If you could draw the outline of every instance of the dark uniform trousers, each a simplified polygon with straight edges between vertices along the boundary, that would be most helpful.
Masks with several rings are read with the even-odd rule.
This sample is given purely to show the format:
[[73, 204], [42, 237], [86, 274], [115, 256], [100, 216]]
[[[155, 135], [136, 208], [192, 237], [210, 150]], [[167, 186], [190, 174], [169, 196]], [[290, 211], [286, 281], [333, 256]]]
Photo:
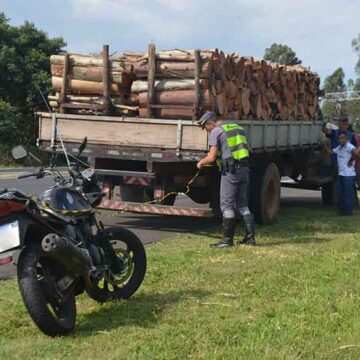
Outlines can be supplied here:
[[221, 179], [220, 192], [220, 205], [222, 213], [224, 218], [233, 218], [239, 214], [243, 216], [250, 214], [248, 206], [249, 177], [250, 171], [248, 166], [240, 166], [235, 168], [233, 172], [228, 172], [222, 175]]

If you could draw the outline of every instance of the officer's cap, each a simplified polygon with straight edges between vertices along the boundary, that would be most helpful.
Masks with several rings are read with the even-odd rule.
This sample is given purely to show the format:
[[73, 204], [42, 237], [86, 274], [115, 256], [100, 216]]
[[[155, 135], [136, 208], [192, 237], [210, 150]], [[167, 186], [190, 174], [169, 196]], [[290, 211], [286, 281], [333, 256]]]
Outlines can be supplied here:
[[205, 127], [206, 122], [214, 120], [218, 119], [217, 118], [217, 114], [213, 111], [206, 111], [197, 122], [197, 124], [203, 128]]

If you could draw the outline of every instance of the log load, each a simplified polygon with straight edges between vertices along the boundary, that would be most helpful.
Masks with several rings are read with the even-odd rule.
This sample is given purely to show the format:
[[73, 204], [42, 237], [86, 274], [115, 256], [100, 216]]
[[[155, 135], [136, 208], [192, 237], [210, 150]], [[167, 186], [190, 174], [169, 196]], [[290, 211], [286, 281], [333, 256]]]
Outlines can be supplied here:
[[280, 65], [235, 54], [226, 54], [218, 49], [201, 51], [183, 50], [179, 49], [155, 52], [155, 46], [151, 45], [153, 50], [146, 52], [125, 52], [120, 56], [108, 56], [105, 47], [101, 55], [64, 54], [52, 56], [50, 60], [53, 87], [57, 94], [49, 98], [51, 107], [56, 111], [99, 114], [109, 111], [114, 115], [122, 115], [178, 119], [196, 119], [206, 110], [215, 110], [225, 118], [240, 119], [285, 120], [311, 120], [315, 118], [318, 108], [319, 76], [305, 67], [297, 65]]

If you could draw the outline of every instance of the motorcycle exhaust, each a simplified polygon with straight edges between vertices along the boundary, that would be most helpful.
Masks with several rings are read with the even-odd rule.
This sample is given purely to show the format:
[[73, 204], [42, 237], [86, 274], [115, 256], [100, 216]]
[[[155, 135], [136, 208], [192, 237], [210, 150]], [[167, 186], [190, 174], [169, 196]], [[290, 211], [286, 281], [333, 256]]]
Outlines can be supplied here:
[[50, 233], [43, 238], [41, 244], [42, 248], [44, 252], [52, 256], [62, 263], [67, 271], [73, 273], [77, 275], [88, 275], [90, 270], [92, 266], [92, 260], [87, 250], [76, 247], [69, 239], [60, 236], [54, 233]]

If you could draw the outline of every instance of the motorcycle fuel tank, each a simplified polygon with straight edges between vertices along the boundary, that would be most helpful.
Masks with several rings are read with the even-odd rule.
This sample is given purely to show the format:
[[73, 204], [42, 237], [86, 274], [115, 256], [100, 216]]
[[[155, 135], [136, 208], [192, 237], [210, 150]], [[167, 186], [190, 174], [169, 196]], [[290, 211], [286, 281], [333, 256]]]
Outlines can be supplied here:
[[68, 188], [59, 186], [46, 190], [38, 197], [54, 210], [62, 211], [63, 210], [71, 211], [82, 210], [91, 210], [91, 206], [77, 191], [68, 189]]

